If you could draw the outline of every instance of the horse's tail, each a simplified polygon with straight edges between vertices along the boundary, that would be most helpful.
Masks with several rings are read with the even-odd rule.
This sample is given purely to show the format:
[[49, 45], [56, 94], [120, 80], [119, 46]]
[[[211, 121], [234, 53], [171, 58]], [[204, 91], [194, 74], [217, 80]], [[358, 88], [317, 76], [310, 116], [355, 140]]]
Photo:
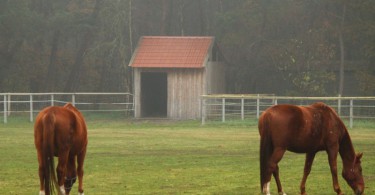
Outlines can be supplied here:
[[54, 140], [55, 140], [54, 136], [55, 120], [55, 116], [53, 112], [47, 112], [43, 118], [42, 121], [43, 125], [43, 129], [42, 160], [44, 169], [43, 173], [44, 179], [44, 186], [46, 195], [49, 195], [54, 193], [54, 189], [58, 187], [55, 171], [54, 160]]
[[268, 176], [266, 175], [269, 160], [271, 155], [272, 155], [273, 150], [273, 146], [271, 137], [270, 132], [270, 113], [265, 112], [260, 118], [259, 120], [258, 127], [261, 138], [260, 141], [260, 175], [261, 191], [263, 191], [263, 188], [267, 181], [266, 181]]

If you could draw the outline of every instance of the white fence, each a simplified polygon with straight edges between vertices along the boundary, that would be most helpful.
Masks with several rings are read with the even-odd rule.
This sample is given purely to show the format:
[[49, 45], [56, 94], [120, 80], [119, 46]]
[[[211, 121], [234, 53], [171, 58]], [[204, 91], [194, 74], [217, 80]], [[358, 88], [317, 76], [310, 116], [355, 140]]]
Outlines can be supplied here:
[[[315, 102], [321, 101], [331, 106], [339, 113], [340, 117], [349, 122], [349, 126], [353, 127], [354, 122], [362, 119], [375, 121], [375, 97], [289, 97], [266, 95], [237, 95], [226, 94], [222, 95], [206, 95], [201, 97], [202, 125], [209, 121], [219, 121], [257, 119], [264, 110], [273, 105], [280, 104], [309, 105]], [[70, 102], [86, 115], [98, 115], [98, 117], [111, 117], [130, 118], [134, 116], [134, 102], [133, 95], [129, 93], [0, 93], [0, 121], [7, 123], [9, 118], [23, 116], [28, 118], [30, 122], [33, 122], [34, 118], [39, 111], [45, 107], [53, 105], [57, 105], [61, 106]]]
[[202, 116], [202, 124], [205, 124], [206, 121], [213, 120], [225, 122], [227, 120], [234, 120], [257, 119], [263, 110], [273, 105], [280, 104], [309, 105], [318, 101], [323, 102], [332, 107], [338, 112], [341, 118], [349, 120], [349, 125], [351, 129], [355, 120], [364, 119], [371, 120], [375, 120], [375, 97], [288, 97], [256, 94], [254, 95], [234, 95], [226, 94], [222, 95], [208, 95], [202, 96], [201, 104]]
[[86, 113], [111, 114], [118, 113], [122, 116], [133, 116], [133, 95], [129, 93], [0, 93], [0, 97], [2, 97], [2, 102], [0, 99], [0, 119], [2, 116], [4, 124], [8, 122], [8, 118], [18, 116], [28, 116], [30, 122], [33, 122], [35, 115], [45, 107], [54, 105], [61, 106], [69, 102], [76, 106], [81, 112]]

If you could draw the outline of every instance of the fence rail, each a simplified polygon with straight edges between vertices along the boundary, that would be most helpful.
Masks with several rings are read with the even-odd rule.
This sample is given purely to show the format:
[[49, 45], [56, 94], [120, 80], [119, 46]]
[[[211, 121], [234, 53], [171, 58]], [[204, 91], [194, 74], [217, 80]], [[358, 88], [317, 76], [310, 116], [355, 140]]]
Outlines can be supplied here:
[[282, 104], [309, 105], [315, 102], [321, 101], [334, 108], [343, 119], [348, 119], [350, 128], [353, 127], [354, 120], [363, 119], [375, 119], [375, 97], [291, 97], [267, 95], [256, 94], [254, 95], [238, 95], [225, 94], [221, 95], [207, 95], [201, 96], [201, 98], [202, 124], [209, 120], [218, 120], [224, 122], [227, 120], [238, 119], [243, 120], [250, 118], [259, 118], [259, 116], [264, 110], [273, 105]]
[[69, 102], [76, 106], [82, 113], [102, 113], [106, 112], [108, 113], [119, 112], [124, 113], [125, 116], [133, 116], [134, 107], [133, 106], [133, 95], [129, 93], [0, 93], [0, 98], [2, 95], [2, 102], [0, 99], [0, 119], [2, 116], [4, 124], [8, 122], [8, 118], [14, 115], [23, 115], [28, 114], [30, 122], [33, 122], [35, 115], [45, 107], [50, 106], [57, 105], [61, 106]]
[[[375, 97], [291, 97], [267, 95], [258, 94], [252, 95], [222, 94], [224, 95], [207, 95], [201, 96], [201, 119], [203, 125], [208, 121], [220, 121], [253, 119], [257, 119], [264, 110], [273, 105], [280, 104], [309, 105], [317, 101], [321, 101], [331, 106], [337, 111], [341, 118], [348, 120], [351, 129], [355, 121], [360, 119], [375, 120]], [[121, 113], [121, 117], [133, 117], [134, 111], [134, 99], [132, 94], [128, 93], [0, 93], [0, 121], [3, 117], [3, 122], [7, 123], [9, 118], [20, 115], [27, 116], [32, 123], [35, 116], [39, 111], [45, 107], [53, 105], [63, 105], [70, 102], [84, 113]]]

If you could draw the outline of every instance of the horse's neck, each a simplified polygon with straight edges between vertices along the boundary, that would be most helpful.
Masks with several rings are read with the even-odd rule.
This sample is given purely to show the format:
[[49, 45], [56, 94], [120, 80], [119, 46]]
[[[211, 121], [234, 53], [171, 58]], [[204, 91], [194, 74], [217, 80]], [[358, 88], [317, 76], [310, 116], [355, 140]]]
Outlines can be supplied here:
[[355, 159], [355, 152], [349, 135], [346, 129], [343, 137], [340, 142], [339, 151], [341, 157], [344, 165], [344, 167], [350, 167], [352, 166]]

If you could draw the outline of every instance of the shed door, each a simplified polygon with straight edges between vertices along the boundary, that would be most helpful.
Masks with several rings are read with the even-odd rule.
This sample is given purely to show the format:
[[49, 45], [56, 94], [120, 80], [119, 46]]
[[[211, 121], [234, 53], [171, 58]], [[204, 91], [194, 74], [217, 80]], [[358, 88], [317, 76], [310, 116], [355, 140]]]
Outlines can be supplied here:
[[141, 117], [167, 117], [167, 73], [163, 72], [142, 72], [141, 75]]

